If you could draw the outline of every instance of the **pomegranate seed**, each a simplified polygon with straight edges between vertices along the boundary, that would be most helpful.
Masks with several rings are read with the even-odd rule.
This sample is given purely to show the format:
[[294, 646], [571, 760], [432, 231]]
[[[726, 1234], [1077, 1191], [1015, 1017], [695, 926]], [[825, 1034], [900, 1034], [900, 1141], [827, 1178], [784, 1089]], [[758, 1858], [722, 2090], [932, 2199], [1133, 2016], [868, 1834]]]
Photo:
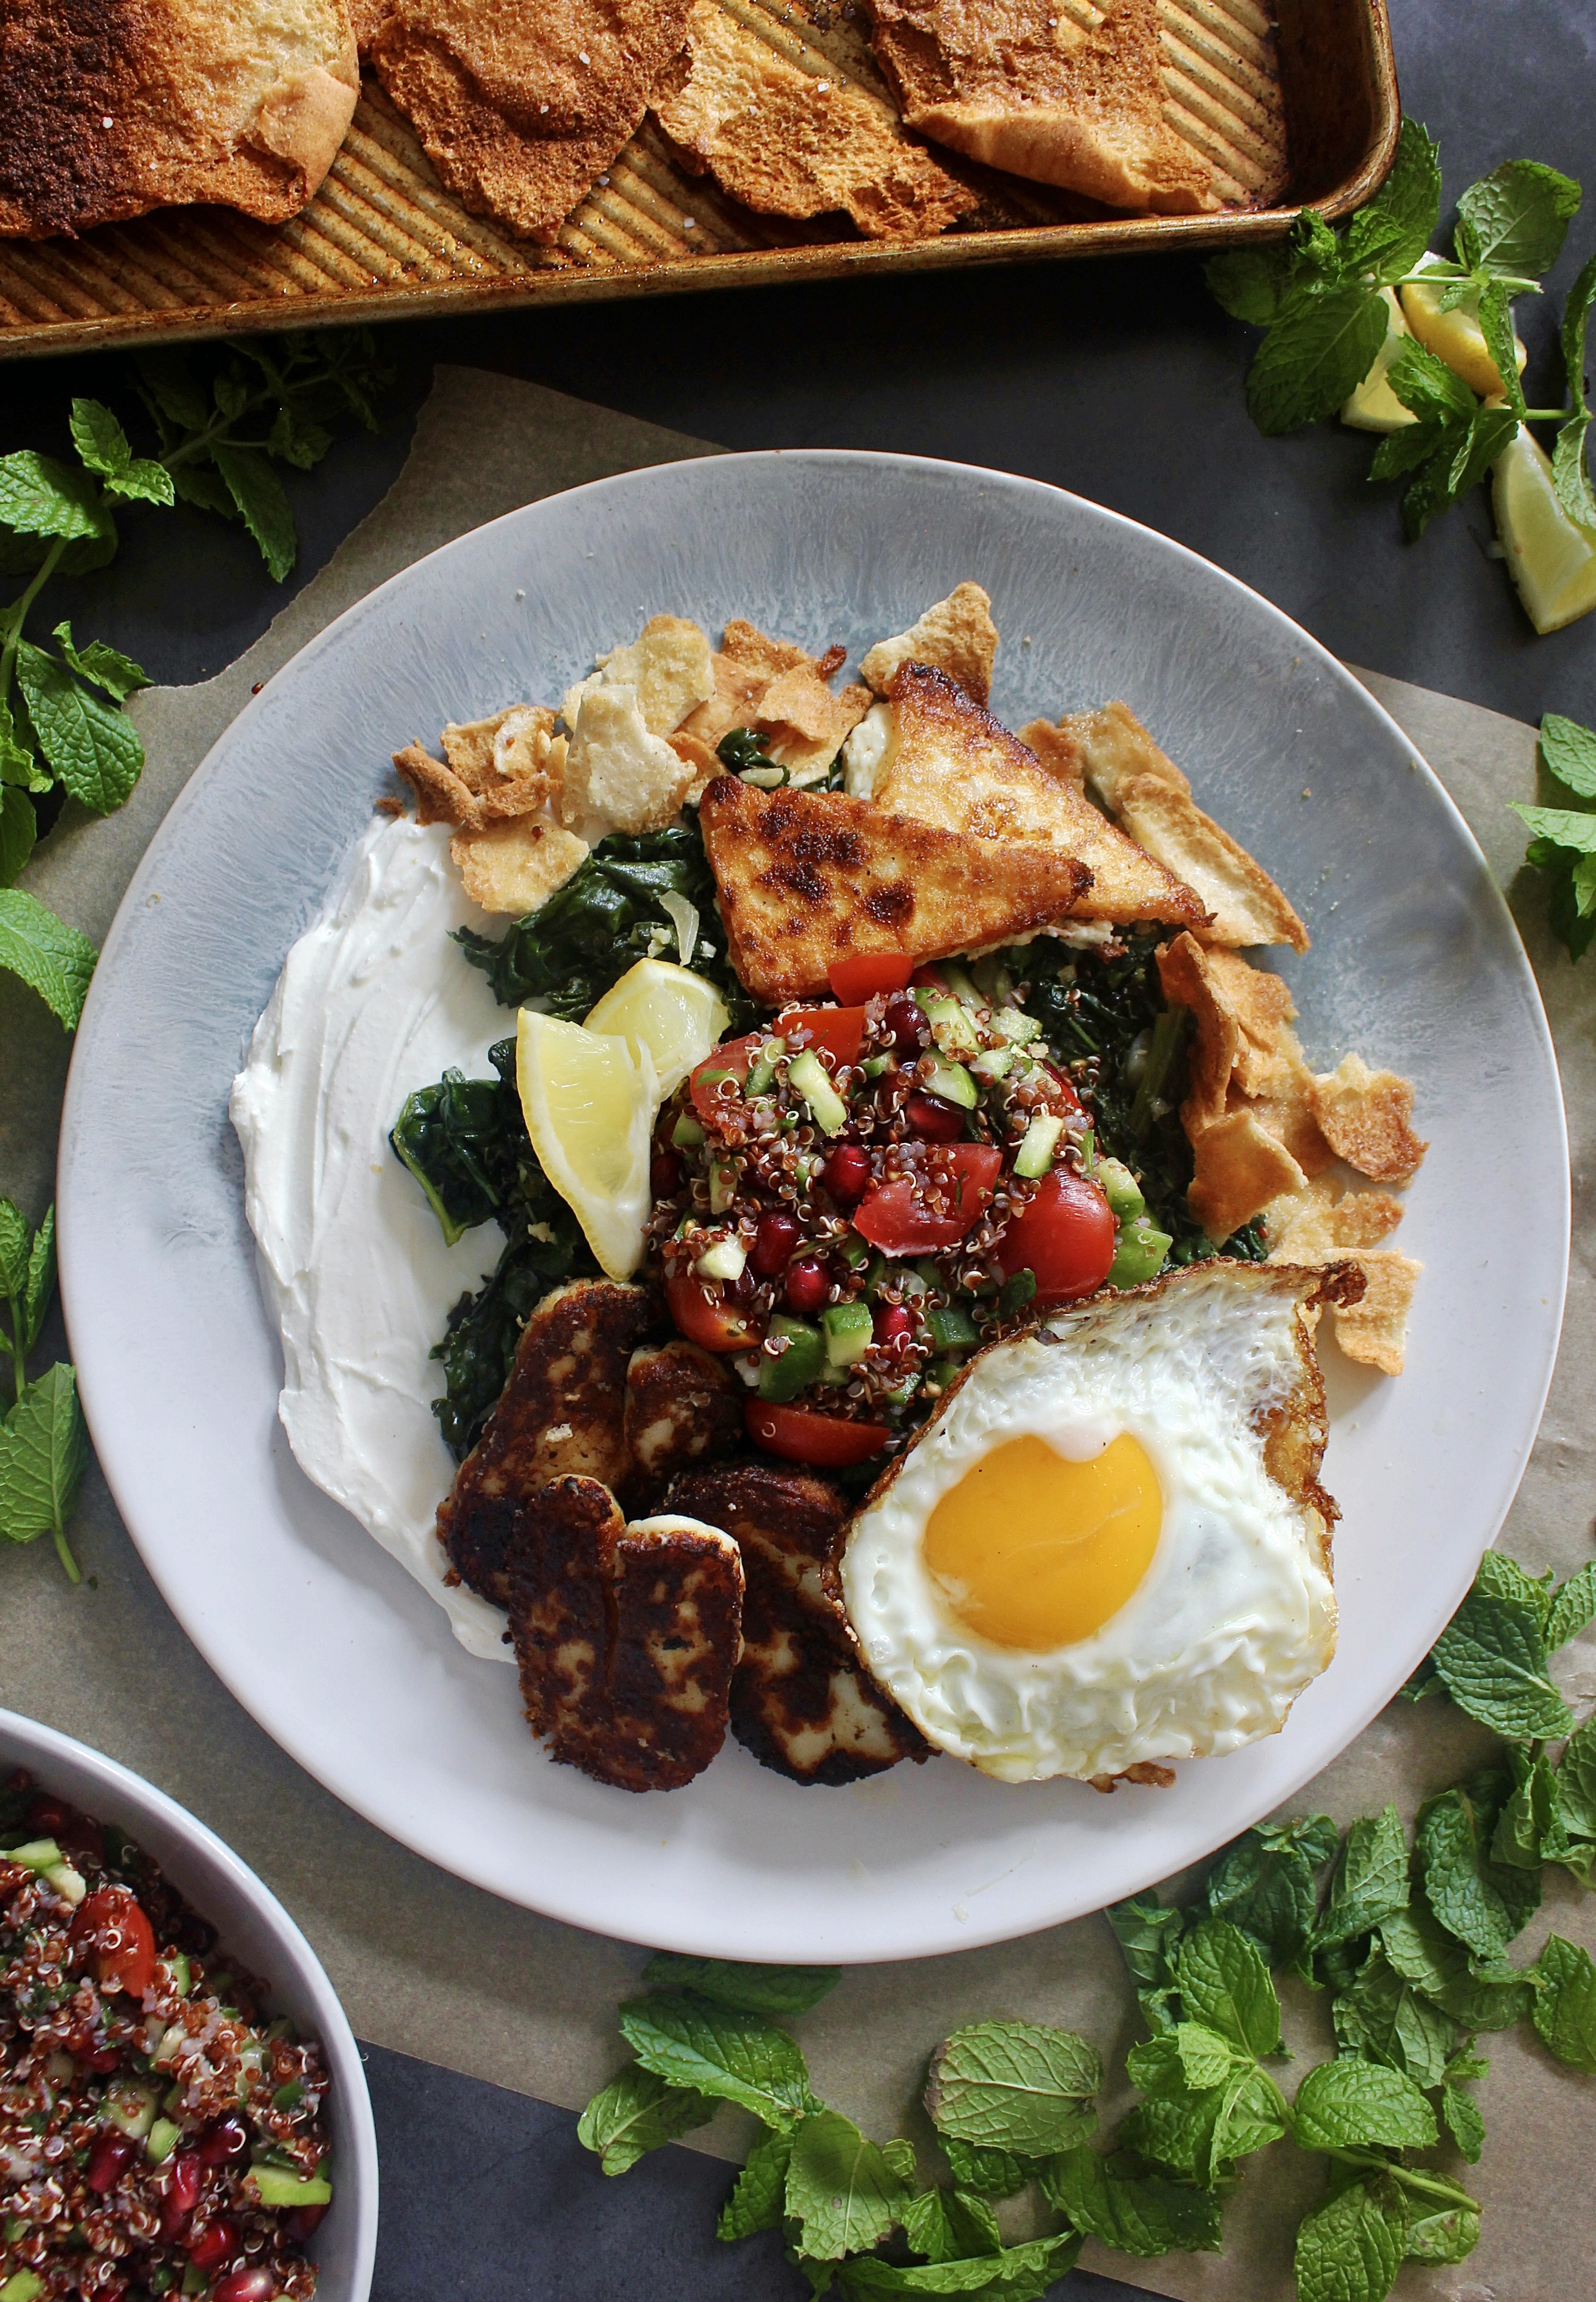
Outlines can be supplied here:
[[240, 2237], [237, 2223], [222, 2216], [199, 2232], [188, 2246], [187, 2250], [190, 2260], [196, 2268], [208, 2275], [230, 2260], [239, 2251]]
[[805, 1257], [791, 1264], [788, 1269], [785, 1286], [786, 1301], [794, 1314], [804, 1315], [818, 1312], [826, 1303], [830, 1290], [830, 1280], [824, 1266], [814, 1257]]
[[121, 2050], [112, 2046], [104, 2046], [81, 2056], [88, 2069], [96, 2073], [104, 2074], [115, 2070], [120, 2064], [121, 2058]]
[[681, 1178], [681, 1162], [673, 1151], [661, 1151], [655, 1155], [650, 1164], [650, 1187], [655, 1198], [673, 1197], [680, 1188]]
[[26, 1811], [26, 1821], [29, 1830], [40, 1836], [55, 1837], [66, 1823], [68, 1811], [59, 1800], [38, 1794], [30, 1801]]
[[180, 2153], [173, 2162], [163, 2196], [161, 2214], [160, 2236], [169, 2240], [181, 2239], [197, 2203], [202, 2183], [202, 2164], [196, 2152], [189, 2150]]
[[869, 1183], [871, 1171], [869, 1155], [862, 1146], [843, 1145], [832, 1151], [823, 1168], [822, 1180], [830, 1195], [841, 1205], [851, 1206], [862, 1197]]
[[802, 1237], [802, 1227], [794, 1217], [776, 1211], [768, 1211], [760, 1217], [749, 1261], [753, 1271], [761, 1278], [772, 1278], [782, 1270]]
[[283, 2219], [283, 2226], [289, 2237], [303, 2242], [313, 2234], [330, 2211], [325, 2204], [313, 2204], [291, 2210]]
[[[275, 2282], [270, 2271], [261, 2264], [232, 2272], [212, 2288], [209, 2302], [268, 2302], [276, 2291]], [[300, 2209], [299, 2213], [321, 2213], [322, 2209]]]
[[965, 1114], [959, 1107], [934, 1095], [917, 1091], [910, 1095], [905, 1107], [905, 1114], [908, 1123], [919, 1135], [930, 1141], [946, 1143], [958, 1140], [965, 1131]]
[[113, 2189], [135, 2155], [135, 2144], [130, 2137], [119, 2130], [109, 2130], [100, 2134], [91, 2147], [85, 2176], [88, 2189], [103, 2196]]
[[873, 1320], [873, 1339], [876, 1343], [890, 1348], [900, 1348], [913, 1338], [915, 1322], [909, 1311], [903, 1306], [882, 1305], [876, 1306]]
[[196, 2146], [196, 2154], [202, 2163], [212, 2166], [223, 2164], [245, 2153], [248, 2147], [248, 2131], [242, 2119], [230, 2113], [216, 2121], [202, 2133]]
[[884, 1016], [885, 1028], [892, 1034], [894, 1044], [898, 1052], [907, 1054], [917, 1050], [926, 1042], [927, 1028], [923, 1012], [916, 1002], [908, 998], [896, 998], [889, 1004]]

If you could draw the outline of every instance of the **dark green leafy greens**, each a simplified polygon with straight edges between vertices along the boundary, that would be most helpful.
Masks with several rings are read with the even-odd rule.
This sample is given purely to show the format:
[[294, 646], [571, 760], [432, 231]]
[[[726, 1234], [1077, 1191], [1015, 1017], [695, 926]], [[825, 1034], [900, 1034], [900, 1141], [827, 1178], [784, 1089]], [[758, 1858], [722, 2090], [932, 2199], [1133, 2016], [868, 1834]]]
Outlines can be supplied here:
[[1552, 928], [1576, 962], [1596, 938], [1596, 732], [1560, 715], [1547, 713], [1541, 721], [1539, 760], [1560, 802], [1557, 807], [1509, 802], [1532, 833], [1525, 860], [1529, 866], [1545, 876], [1550, 889], [1550, 915]]

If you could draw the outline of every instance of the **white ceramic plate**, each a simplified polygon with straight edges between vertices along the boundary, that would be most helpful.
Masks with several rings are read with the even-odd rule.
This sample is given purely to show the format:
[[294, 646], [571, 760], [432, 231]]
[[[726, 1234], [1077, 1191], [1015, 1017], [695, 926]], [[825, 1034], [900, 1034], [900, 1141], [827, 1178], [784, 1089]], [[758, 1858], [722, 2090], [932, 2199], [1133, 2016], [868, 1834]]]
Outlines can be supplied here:
[[[522, 509], [431, 555], [350, 610], [272, 681], [221, 739], [152, 844], [109, 936], [79, 1034], [67, 1096], [60, 1181], [63, 1297], [94, 1440], [126, 1523], [175, 1613], [224, 1682], [284, 1748], [363, 1816], [454, 1872], [574, 1924], [664, 1946], [753, 1959], [886, 1960], [1004, 1939], [1096, 1908], [1195, 1861], [1285, 1799], [1345, 1746], [1394, 1693], [1456, 1606], [1519, 1483], [1550, 1377], [1567, 1263], [1567, 1154], [1556, 1066], [1531, 970], [1475, 843], [1434, 778], [1371, 698], [1299, 628], [1222, 572], [1148, 530], [1044, 485], [970, 467], [882, 456], [812, 452], [726, 457], [625, 475]], [[1069, 1782], [1008, 1789], [944, 1760], [844, 1790], [799, 1789], [732, 1746], [688, 1790], [638, 1798], [547, 1764], [520, 1722], [514, 1672], [466, 1656], [428, 1597], [297, 1469], [276, 1418], [280, 1354], [258, 1293], [226, 1095], [289, 945], [319, 911], [402, 743], [524, 697], [556, 697], [606, 647], [668, 609], [717, 630], [733, 614], [812, 647], [869, 645], [968, 576], [988, 586], [1004, 639], [993, 707], [1007, 724], [1124, 696], [1189, 772], [1201, 801], [1277, 874], [1310, 923], [1313, 951], [1288, 965], [1309, 1057], [1322, 1067], [1349, 1046], [1413, 1078], [1429, 1150], [1400, 1241], [1424, 1261], [1406, 1374], [1394, 1383], [1333, 1364], [1327, 1483], [1346, 1514], [1336, 1539], [1341, 1651], [1274, 1740], [1185, 1769], [1174, 1791], [1101, 1796]]]
[[335, 2201], [307, 2249], [318, 2263], [317, 2302], [366, 2302], [372, 2281], [378, 2219], [378, 2159], [373, 2122], [360, 2052], [333, 1988], [305, 1937], [280, 1903], [226, 1844], [174, 1801], [131, 1771], [79, 1742], [8, 1710], [0, 1710], [0, 1769], [28, 1768], [40, 1790], [65, 1798], [101, 1822], [116, 1824], [155, 1861], [195, 1911], [216, 1927], [221, 1941], [268, 1985], [272, 2011], [288, 2015], [302, 2034], [320, 2039], [332, 2083], [328, 2106]]

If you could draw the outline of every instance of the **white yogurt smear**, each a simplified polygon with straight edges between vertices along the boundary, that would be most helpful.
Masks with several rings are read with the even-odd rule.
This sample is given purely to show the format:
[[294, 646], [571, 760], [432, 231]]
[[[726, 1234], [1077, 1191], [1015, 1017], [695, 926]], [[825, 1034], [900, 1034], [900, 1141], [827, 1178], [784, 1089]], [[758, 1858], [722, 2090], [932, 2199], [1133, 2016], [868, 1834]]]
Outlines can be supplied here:
[[313, 1483], [345, 1508], [446, 1609], [457, 1639], [476, 1657], [509, 1662], [502, 1614], [464, 1587], [449, 1588], [434, 1520], [455, 1470], [430, 1404], [444, 1389], [440, 1365], [428, 1357], [455, 1302], [494, 1269], [505, 1242], [497, 1222], [483, 1223], [447, 1248], [432, 1209], [386, 1140], [405, 1097], [454, 1066], [476, 1078], [490, 1074], [486, 1049], [514, 1023], [447, 937], [462, 924], [487, 931], [495, 924], [466, 898], [449, 857], [450, 828], [379, 816], [355, 848], [342, 887], [290, 952], [232, 1089], [229, 1111], [245, 1152], [247, 1215], [256, 1241], [263, 1289], [280, 1331], [286, 1375], [278, 1410], [297, 1461]]

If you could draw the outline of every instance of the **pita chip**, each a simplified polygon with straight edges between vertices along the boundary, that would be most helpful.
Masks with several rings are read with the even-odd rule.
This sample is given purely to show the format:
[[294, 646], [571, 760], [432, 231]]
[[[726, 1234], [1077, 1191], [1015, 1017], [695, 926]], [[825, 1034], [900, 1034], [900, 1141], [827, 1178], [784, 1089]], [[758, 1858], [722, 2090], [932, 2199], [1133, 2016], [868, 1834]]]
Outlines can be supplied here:
[[1220, 1244], [1276, 1199], [1306, 1189], [1308, 1178], [1283, 1146], [1244, 1105], [1206, 1125], [1193, 1141], [1194, 1175], [1188, 1202], [1210, 1239]]
[[[868, 691], [853, 685], [835, 694], [828, 684], [829, 673], [839, 667], [846, 651], [835, 650], [826, 659], [815, 659], [795, 643], [774, 639], [744, 619], [734, 619], [725, 626], [721, 649], [711, 657], [712, 693], [684, 718], [675, 735], [683, 740], [683, 756], [697, 759], [700, 749], [713, 758], [723, 737], [738, 727], [749, 727], [765, 738], [765, 750], [777, 765], [787, 768], [791, 783], [802, 786], [821, 779], [871, 704]], [[724, 771], [716, 757], [714, 773]]]
[[1357, 1054], [1349, 1054], [1333, 1073], [1314, 1079], [1311, 1106], [1324, 1136], [1338, 1157], [1376, 1181], [1407, 1182], [1416, 1171], [1428, 1146], [1416, 1136], [1410, 1124], [1415, 1093], [1410, 1083], [1390, 1071], [1373, 1071]]
[[1422, 1264], [1394, 1249], [1379, 1248], [1358, 1252], [1350, 1257], [1366, 1276], [1366, 1293], [1358, 1304], [1333, 1311], [1335, 1338], [1345, 1357], [1390, 1375], [1400, 1374], [1404, 1367], [1407, 1323]]
[[978, 584], [968, 581], [959, 584], [948, 597], [928, 609], [907, 633], [877, 643], [862, 660], [859, 676], [879, 695], [885, 695], [898, 667], [907, 662], [924, 664], [943, 671], [982, 706], [988, 704], [999, 637], [987, 592]]
[[571, 878], [589, 852], [585, 843], [551, 822], [526, 815], [457, 832], [449, 847], [467, 895], [485, 912], [522, 916], [534, 911]]

